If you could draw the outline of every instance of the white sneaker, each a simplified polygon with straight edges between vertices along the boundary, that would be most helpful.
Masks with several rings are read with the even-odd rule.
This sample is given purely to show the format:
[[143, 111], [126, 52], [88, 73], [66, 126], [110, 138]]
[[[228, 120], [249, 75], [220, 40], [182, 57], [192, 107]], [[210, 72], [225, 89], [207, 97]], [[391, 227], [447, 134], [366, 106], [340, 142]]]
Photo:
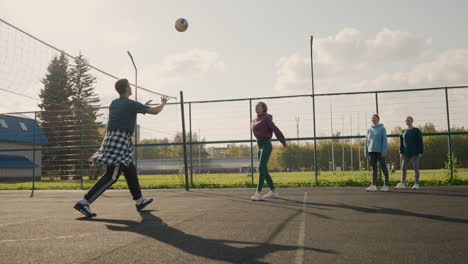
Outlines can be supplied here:
[[386, 185], [385, 185], [379, 190], [383, 192], [388, 192], [389, 191], [389, 187]]
[[406, 188], [405, 184], [400, 182], [401, 183], [398, 183], [395, 187], [395, 189], [405, 189]]
[[253, 201], [258, 201], [262, 200], [262, 197], [260, 193], [256, 192], [250, 199]]
[[420, 185], [418, 184], [414, 184], [412, 187], [413, 190], [419, 190], [420, 189]]
[[366, 187], [366, 191], [373, 192], [377, 191], [377, 189], [376, 185], [370, 185], [367, 189]]
[[264, 199], [270, 199], [268, 198], [274, 199], [279, 197], [279, 193], [278, 192], [270, 191], [270, 192], [264, 195], [263, 198]]
[[135, 205], [137, 210], [137, 211], [141, 211], [148, 205], [153, 202], [153, 199], [152, 198], [148, 199], [144, 199], [142, 196], [141, 198], [137, 200]]

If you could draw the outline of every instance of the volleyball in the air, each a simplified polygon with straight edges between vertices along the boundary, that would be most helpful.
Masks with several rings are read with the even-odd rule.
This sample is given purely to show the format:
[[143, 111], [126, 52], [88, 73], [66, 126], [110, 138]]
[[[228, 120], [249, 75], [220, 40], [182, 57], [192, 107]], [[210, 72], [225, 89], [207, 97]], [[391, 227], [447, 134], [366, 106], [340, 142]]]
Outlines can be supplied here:
[[175, 27], [177, 31], [182, 32], [186, 31], [188, 27], [188, 22], [187, 20], [183, 18], [180, 18], [176, 20]]

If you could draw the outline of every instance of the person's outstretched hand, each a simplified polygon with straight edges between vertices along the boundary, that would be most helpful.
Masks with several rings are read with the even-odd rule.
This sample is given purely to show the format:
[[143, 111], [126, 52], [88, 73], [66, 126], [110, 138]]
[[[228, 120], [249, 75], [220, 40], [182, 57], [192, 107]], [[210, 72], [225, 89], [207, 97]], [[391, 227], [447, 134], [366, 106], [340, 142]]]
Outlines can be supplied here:
[[167, 96], [162, 96], [161, 99], [161, 103], [163, 104], [167, 104], [168, 100], [169, 100]]

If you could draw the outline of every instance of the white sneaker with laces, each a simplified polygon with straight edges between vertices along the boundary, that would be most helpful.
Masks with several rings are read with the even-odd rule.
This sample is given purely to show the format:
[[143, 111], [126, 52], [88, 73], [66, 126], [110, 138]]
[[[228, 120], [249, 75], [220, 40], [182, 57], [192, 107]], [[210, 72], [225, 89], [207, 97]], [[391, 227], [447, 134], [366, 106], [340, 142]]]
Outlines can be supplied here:
[[405, 184], [400, 182], [401, 183], [398, 183], [395, 188], [396, 189], [405, 189], [406, 188]]
[[258, 201], [262, 200], [262, 197], [260, 193], [256, 192], [250, 199], [253, 201]]
[[385, 185], [379, 190], [383, 192], [388, 192], [389, 191], [389, 187], [386, 185]]
[[370, 185], [367, 189], [366, 187], [366, 191], [373, 192], [377, 191], [377, 189], [376, 185]]
[[412, 187], [413, 190], [419, 190], [420, 189], [420, 185], [418, 184], [414, 184]]
[[278, 192], [270, 191], [270, 192], [264, 195], [263, 198], [266, 199], [270, 199], [268, 198], [274, 199], [279, 197], [279, 193]]

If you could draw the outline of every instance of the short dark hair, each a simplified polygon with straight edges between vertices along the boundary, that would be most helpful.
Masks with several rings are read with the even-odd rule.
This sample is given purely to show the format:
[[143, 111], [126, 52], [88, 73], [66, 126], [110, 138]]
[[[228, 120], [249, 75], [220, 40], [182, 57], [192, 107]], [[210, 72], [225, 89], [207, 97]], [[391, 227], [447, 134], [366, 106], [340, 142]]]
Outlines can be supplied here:
[[372, 117], [376, 117], [380, 122], [380, 118], [378, 114], [373, 114]]
[[407, 116], [406, 120], [407, 119], [410, 119], [412, 123], [413, 121], [414, 123], [414, 120], [412, 116]]
[[126, 79], [119, 79], [115, 84], [115, 89], [119, 94], [123, 94], [129, 86], [130, 85], [128, 80]]
[[267, 105], [265, 104], [267, 103], [262, 102], [258, 102], [258, 105], [261, 105], [262, 109], [263, 107], [263, 112], [266, 113], [267, 113], [268, 109]]

